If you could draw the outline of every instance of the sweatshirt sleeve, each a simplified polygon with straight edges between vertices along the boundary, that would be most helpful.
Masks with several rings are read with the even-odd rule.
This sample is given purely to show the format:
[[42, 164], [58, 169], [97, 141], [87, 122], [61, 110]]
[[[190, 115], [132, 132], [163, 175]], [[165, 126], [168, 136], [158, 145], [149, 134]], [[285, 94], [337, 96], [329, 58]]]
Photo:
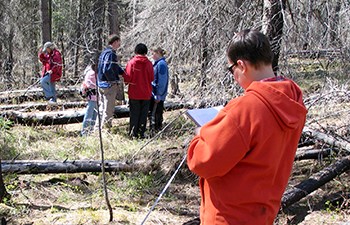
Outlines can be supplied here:
[[156, 87], [156, 91], [155, 95], [157, 96], [161, 96], [165, 94], [167, 90], [166, 91], [168, 79], [168, 71], [167, 66], [163, 63], [161, 64], [159, 64], [157, 72], [158, 72], [158, 77]]
[[130, 83], [132, 80], [132, 62], [131, 60], [127, 63], [126, 67], [124, 75], [123, 73], [124, 82], [126, 83]]
[[195, 136], [191, 142], [188, 150], [187, 163], [190, 170], [201, 177], [208, 179], [213, 177], [222, 176], [231, 170], [244, 156], [248, 151], [248, 146], [240, 129], [231, 117], [222, 109], [216, 117], [201, 128], [199, 135]]
[[61, 74], [62, 72], [62, 59], [61, 54], [57, 51], [55, 51], [52, 57], [52, 66], [51, 71], [52, 69], [53, 74]]

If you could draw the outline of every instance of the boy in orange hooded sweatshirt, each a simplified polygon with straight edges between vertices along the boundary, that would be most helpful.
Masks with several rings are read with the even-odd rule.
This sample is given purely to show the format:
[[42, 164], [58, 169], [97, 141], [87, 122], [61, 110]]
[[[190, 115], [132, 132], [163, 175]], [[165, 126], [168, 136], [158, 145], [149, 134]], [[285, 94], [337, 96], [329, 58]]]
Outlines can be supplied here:
[[272, 59], [273, 55], [267, 37], [259, 31], [251, 30], [245, 30], [236, 34], [232, 40], [227, 50], [229, 69], [238, 83], [245, 91], [244, 95], [230, 101], [218, 114], [214, 119], [203, 126], [192, 140], [188, 150], [187, 162], [189, 169], [201, 177], [199, 182], [201, 193], [200, 221], [202, 225], [272, 225], [279, 209], [281, 198], [287, 185], [299, 139], [305, 122], [307, 111], [303, 103], [301, 89], [292, 81], [280, 76], [275, 76], [272, 67]]

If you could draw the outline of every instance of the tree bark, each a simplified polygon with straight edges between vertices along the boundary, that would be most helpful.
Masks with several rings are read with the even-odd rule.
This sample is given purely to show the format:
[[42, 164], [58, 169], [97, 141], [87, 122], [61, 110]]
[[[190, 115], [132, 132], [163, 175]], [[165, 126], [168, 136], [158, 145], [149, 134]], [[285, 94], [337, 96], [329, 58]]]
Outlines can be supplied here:
[[[0, 113], [0, 115], [10, 120], [23, 125], [56, 125], [65, 124], [78, 123], [82, 122], [85, 112], [84, 108], [77, 110], [73, 110], [53, 111], [31, 112], [9, 111]], [[122, 118], [129, 117], [129, 109], [127, 105], [119, 105], [115, 107], [114, 118]], [[192, 107], [188, 104], [181, 103], [165, 102], [164, 106], [166, 110], [172, 110], [184, 108], [188, 108]], [[49, 106], [57, 110], [57, 106]]]
[[342, 159], [327, 167], [310, 177], [310, 178], [291, 188], [286, 191], [285, 192], [282, 198], [281, 206], [284, 209], [295, 203], [301, 199], [319, 188], [337, 176], [350, 169], [350, 157]]
[[[0, 92], [0, 103], [11, 104], [15, 103], [18, 104], [28, 101], [39, 100], [44, 98], [44, 96], [43, 92], [41, 88], [32, 88], [34, 89], [8, 91]], [[57, 89], [57, 97], [63, 99], [70, 98], [74, 97], [80, 99], [78, 98], [82, 99], [79, 93], [79, 89], [75, 87], [66, 87], [68, 88], [63, 88]]]
[[204, 9], [204, 13], [202, 13], [202, 21], [203, 21], [201, 25], [200, 46], [200, 54], [201, 54], [199, 58], [201, 67], [200, 68], [200, 76], [199, 83], [200, 87], [205, 87], [207, 78], [206, 73], [207, 75], [207, 71], [209, 60], [209, 50], [207, 32], [209, 28], [209, 15], [208, 11], [209, 9], [208, 4], [208, 0], [201, 0]]
[[50, 0], [41, 0], [41, 8], [42, 26], [42, 42], [44, 43], [52, 40], [51, 29], [52, 31], [52, 22], [51, 5], [52, 1]]
[[[1, 162], [2, 166], [2, 174], [30, 174], [69, 173], [94, 172], [101, 172], [101, 161], [93, 160], [78, 160], [56, 161], [24, 160], [19, 160], [13, 161], [9, 160], [5, 160]], [[151, 168], [150, 163], [148, 164], [145, 162], [137, 162], [130, 164], [124, 162], [112, 161], [106, 160], [104, 166], [106, 172], [121, 172], [144, 171], [149, 171]]]
[[[340, 0], [336, 0], [335, 3], [331, 2], [327, 3], [331, 5], [332, 6], [328, 6], [331, 8], [330, 11], [333, 12], [328, 15], [329, 27], [329, 46], [338, 47], [336, 46], [340, 47], [342, 46], [340, 42], [339, 41], [338, 35], [339, 17], [339, 13], [341, 10], [341, 6], [342, 2]], [[334, 8], [333, 5], [333, 4], [335, 4]]]
[[303, 134], [310, 136], [320, 141], [328, 144], [331, 146], [335, 146], [341, 149], [343, 149], [349, 152], [350, 152], [350, 143], [344, 141], [338, 140], [335, 138], [331, 136], [320, 132], [312, 129], [305, 126], [303, 130]]
[[104, 21], [105, 5], [105, 1], [103, 0], [95, 0], [93, 8], [95, 13], [93, 19], [93, 25], [95, 32], [95, 36], [93, 42], [93, 48], [94, 54], [92, 58], [93, 58], [95, 62], [98, 62], [98, 58], [100, 53], [101, 53], [103, 45], [103, 38], [102, 36], [104, 28]]
[[2, 163], [0, 158], [0, 203], [2, 203], [5, 196], [9, 195], [8, 194], [5, 187], [2, 175], [3, 172], [1, 163]]
[[331, 154], [336, 151], [328, 147], [328, 149], [315, 149], [302, 152], [297, 152], [294, 160], [296, 161], [300, 160], [315, 159], [322, 159], [323, 157], [327, 157], [331, 155]]
[[[75, 25], [75, 31], [72, 35], [75, 41], [74, 50], [74, 56], [73, 54], [74, 60], [74, 69], [73, 73], [75, 78], [79, 77], [78, 64], [79, 66], [79, 52], [80, 48], [79, 44], [81, 43], [81, 36], [82, 32], [81, 31], [81, 27], [80, 22], [75, 22], [74, 27]], [[82, 21], [82, 0], [77, 0], [72, 4], [77, 5], [77, 21]]]
[[[21, 104], [1, 105], [0, 106], [0, 115], [6, 112], [7, 111], [15, 111], [26, 112], [35, 110], [38, 111], [44, 111], [48, 109], [48, 105], [45, 101], [45, 103], [35, 103]], [[82, 108], [86, 107], [87, 103], [85, 100], [84, 101], [70, 102], [60, 102], [55, 105], [59, 108], [65, 109], [78, 108]]]
[[118, 9], [118, 0], [109, 0], [108, 3], [108, 12], [109, 30], [109, 34], [115, 34], [120, 35], [120, 27]]
[[278, 62], [280, 53], [282, 34], [283, 36], [283, 28], [284, 24], [283, 11], [284, 9], [286, 4], [286, 0], [264, 0], [264, 22], [265, 24], [263, 28], [263, 32], [268, 36], [270, 41], [272, 50], [274, 54], [272, 65], [275, 73], [276, 74], [279, 68], [278, 67]]

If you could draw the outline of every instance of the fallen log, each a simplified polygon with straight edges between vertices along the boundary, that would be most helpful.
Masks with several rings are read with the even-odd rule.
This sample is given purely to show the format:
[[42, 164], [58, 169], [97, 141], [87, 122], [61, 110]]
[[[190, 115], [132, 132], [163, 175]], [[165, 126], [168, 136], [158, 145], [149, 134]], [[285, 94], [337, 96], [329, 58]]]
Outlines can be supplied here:
[[[85, 113], [85, 109], [80, 109], [78, 110], [71, 110], [51, 111], [31, 112], [9, 111], [0, 113], [0, 116], [7, 118], [12, 121], [19, 124], [26, 125], [54, 125], [65, 124], [78, 123], [82, 122]], [[129, 117], [129, 109], [128, 105], [119, 105], [115, 107], [114, 118], [122, 118]], [[191, 107], [189, 104], [176, 102], [165, 102], [164, 105], [165, 110], [172, 110]], [[56, 105], [51, 107], [57, 107]]]
[[[40, 111], [44, 111], [47, 110], [48, 106], [49, 105], [45, 102], [40, 102], [42, 103], [38, 103], [18, 104], [14, 104], [4, 105], [0, 105], [0, 110], [1, 112], [8, 111], [19, 111], [23, 112], [36, 110]], [[87, 105], [87, 101], [78, 101], [76, 102], [58, 102], [56, 106], [57, 107], [62, 109], [79, 108], [83, 108]]]
[[350, 152], [350, 143], [345, 141], [338, 140], [335, 138], [331, 136], [320, 132], [305, 126], [303, 130], [303, 134], [310, 136], [318, 140], [328, 144], [332, 146], [335, 146], [341, 149], [343, 149]]
[[314, 159], [321, 159], [321, 158], [330, 156], [333, 152], [334, 153], [338, 152], [330, 148], [326, 148], [328, 149], [315, 149], [304, 151], [297, 152], [295, 156], [295, 161], [301, 160]]
[[[0, 92], [0, 103], [13, 104], [18, 104], [22, 103], [26, 101], [30, 101], [44, 99], [44, 95], [42, 89], [40, 88], [32, 88], [34, 89], [24, 90], [16, 90]], [[70, 97], [75, 97], [79, 98], [80, 97], [79, 92], [79, 88], [75, 87], [76, 86], [73, 86], [69, 87], [57, 88], [57, 97], [63, 99], [72, 98]]]
[[337, 176], [350, 169], [350, 157], [347, 157], [337, 161], [331, 165], [327, 167], [313, 175], [308, 179], [303, 181], [297, 185], [285, 191], [282, 198], [281, 205], [282, 209], [285, 209], [319, 188], [336, 177]]
[[[18, 160], [14, 161], [8, 160], [4, 160], [1, 162], [2, 170], [2, 174], [45, 174], [70, 173], [93, 172], [101, 172], [101, 161], [89, 160], [78, 160], [56, 161], [26, 160]], [[108, 159], [105, 163], [105, 172], [125, 172], [142, 171], [146, 171], [150, 170], [151, 166], [144, 162], [135, 162], [131, 164], [115, 161], [108, 161]]]

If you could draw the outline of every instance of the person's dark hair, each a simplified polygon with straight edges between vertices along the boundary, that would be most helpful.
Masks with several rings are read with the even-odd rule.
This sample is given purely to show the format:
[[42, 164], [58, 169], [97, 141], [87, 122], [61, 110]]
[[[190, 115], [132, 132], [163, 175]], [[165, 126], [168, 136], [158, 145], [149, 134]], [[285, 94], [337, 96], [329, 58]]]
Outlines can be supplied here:
[[136, 55], [137, 54], [144, 55], [148, 53], [148, 49], [146, 45], [142, 43], [138, 43], [140, 44], [137, 44], [134, 51]]
[[115, 41], [119, 41], [120, 39], [120, 37], [118, 36], [119, 35], [113, 34], [109, 36], [107, 41], [109, 45], [113, 44]]
[[272, 64], [273, 55], [268, 38], [262, 33], [256, 30], [247, 29], [235, 34], [228, 47], [227, 51], [227, 55], [232, 62], [235, 63], [239, 60], [246, 60], [252, 63], [253, 65], [258, 66], [262, 64]]

